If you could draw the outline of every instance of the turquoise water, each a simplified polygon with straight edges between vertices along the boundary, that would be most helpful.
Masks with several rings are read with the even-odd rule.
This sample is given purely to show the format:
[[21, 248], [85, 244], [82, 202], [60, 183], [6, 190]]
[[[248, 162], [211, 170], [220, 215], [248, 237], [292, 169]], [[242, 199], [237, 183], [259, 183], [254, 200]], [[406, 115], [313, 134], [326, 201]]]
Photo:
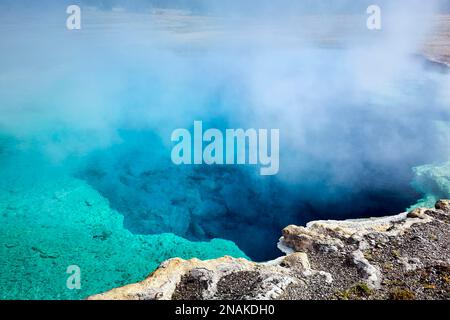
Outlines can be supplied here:
[[[123, 226], [123, 216], [111, 208], [109, 202], [84, 181], [76, 178], [65, 168], [49, 164], [39, 154], [17, 150], [18, 146], [14, 143], [3, 140], [0, 149], [1, 155], [0, 164], [0, 275], [1, 299], [78, 299], [116, 287], [141, 280], [158, 266], [160, 262], [172, 257], [210, 259], [226, 254], [236, 257], [247, 257], [233, 242], [217, 239], [204, 242], [191, 242], [170, 233], [154, 235], [134, 235]], [[66, 286], [66, 281], [69, 275], [66, 271], [69, 265], [78, 265], [81, 270], [81, 290], [69, 290]]]

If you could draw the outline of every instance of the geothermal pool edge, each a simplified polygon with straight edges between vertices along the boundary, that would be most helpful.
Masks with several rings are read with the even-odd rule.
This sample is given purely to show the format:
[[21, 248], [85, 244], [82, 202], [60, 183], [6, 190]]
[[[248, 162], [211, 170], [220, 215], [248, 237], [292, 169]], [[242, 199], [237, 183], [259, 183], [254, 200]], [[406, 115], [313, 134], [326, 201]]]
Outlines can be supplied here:
[[416, 208], [409, 212], [389, 217], [335, 221], [315, 221], [308, 223], [307, 228], [292, 225], [285, 228], [280, 242], [284, 248], [289, 248], [291, 253], [269, 262], [259, 263], [227, 256], [212, 260], [202, 261], [197, 259], [185, 260], [177, 258], [166, 260], [147, 278], [141, 282], [114, 289], [104, 293], [87, 297], [91, 300], [234, 300], [273, 299], [279, 300], [330, 299], [356, 300], [387, 299], [399, 300], [412, 299], [449, 299], [450, 251], [448, 244], [450, 237], [450, 200], [440, 200], [435, 204], [435, 208]]

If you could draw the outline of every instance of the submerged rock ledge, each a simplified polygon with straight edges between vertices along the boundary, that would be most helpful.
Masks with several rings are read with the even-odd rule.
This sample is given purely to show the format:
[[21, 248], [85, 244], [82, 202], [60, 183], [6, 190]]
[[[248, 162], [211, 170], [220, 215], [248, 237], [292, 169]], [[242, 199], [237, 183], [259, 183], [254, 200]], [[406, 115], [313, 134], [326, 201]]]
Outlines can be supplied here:
[[450, 299], [450, 200], [439, 200], [434, 209], [418, 208], [410, 212], [388, 217], [339, 221], [316, 221], [308, 223], [306, 228], [292, 225], [285, 228], [279, 242], [279, 248], [287, 255], [265, 263], [258, 263], [226, 256], [218, 259], [203, 261], [197, 259], [187, 260], [176, 258], [165, 261], [148, 278], [141, 282], [114, 289], [105, 293], [91, 296], [87, 299], [228, 299], [232, 300], [253, 299]]

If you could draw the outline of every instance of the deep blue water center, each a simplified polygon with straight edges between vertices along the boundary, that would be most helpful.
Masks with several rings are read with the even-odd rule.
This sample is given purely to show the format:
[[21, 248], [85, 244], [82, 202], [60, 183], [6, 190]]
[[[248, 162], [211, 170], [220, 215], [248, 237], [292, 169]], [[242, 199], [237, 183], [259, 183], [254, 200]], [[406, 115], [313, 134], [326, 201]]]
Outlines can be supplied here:
[[[135, 234], [158, 234], [168, 232], [196, 241], [218, 238], [232, 240], [253, 260], [262, 261], [278, 257], [280, 253], [277, 244], [282, 228], [290, 224], [302, 225], [312, 220], [323, 219], [335, 219], [377, 216], [400, 212], [417, 200], [418, 196], [410, 186], [412, 175], [410, 167], [398, 168], [377, 168], [368, 166], [364, 172], [366, 180], [356, 186], [331, 184], [326, 178], [326, 169], [315, 179], [309, 178], [302, 182], [293, 184], [282, 181], [275, 176], [259, 176], [257, 167], [237, 166], [174, 166], [167, 155], [171, 153], [155, 134], [148, 132], [128, 132], [121, 132], [122, 143], [103, 151], [96, 152], [79, 172], [79, 176], [87, 181], [109, 200], [112, 207], [124, 215], [125, 227]], [[391, 174], [396, 174], [395, 182], [386, 178]]]
[[[380, 216], [402, 212], [421, 197], [410, 186], [413, 176], [412, 167], [436, 161], [437, 150], [442, 147], [441, 130], [436, 120], [448, 112], [441, 96], [445, 89], [439, 75], [425, 69], [423, 62], [407, 58], [394, 73], [371, 65], [355, 66], [354, 59], [360, 58], [361, 53], [349, 50], [317, 49], [292, 51], [267, 49], [268, 53], [234, 51], [213, 50], [208, 57], [200, 59], [196, 52], [183, 55], [178, 66], [172, 62], [156, 66], [151, 61], [148, 68], [126, 69], [126, 82], [106, 100], [118, 109], [119, 125], [112, 125], [119, 138], [110, 147], [91, 152], [80, 167], [78, 175], [87, 181], [110, 201], [111, 206], [123, 214], [126, 228], [136, 234], [157, 234], [169, 232], [194, 241], [220, 238], [234, 241], [248, 256], [257, 261], [267, 260], [281, 255], [276, 246], [282, 229], [289, 224], [302, 225], [312, 220]], [[251, 128], [280, 129], [280, 170], [276, 176], [260, 176], [258, 166], [189, 165], [175, 166], [170, 159], [172, 144], [170, 138], [172, 130], [181, 127], [191, 129], [194, 120], [202, 120], [205, 128]], [[122, 80], [123, 70], [119, 69], [116, 77]], [[111, 78], [101, 77], [101, 81], [111, 82]], [[389, 56], [385, 63], [392, 69]]]
[[[252, 260], [261, 261], [280, 256], [277, 244], [282, 229], [290, 224], [303, 225], [312, 220], [372, 217], [400, 213], [421, 198], [411, 186], [413, 167], [435, 161], [441, 147], [440, 128], [435, 121], [448, 112], [439, 99], [441, 88], [438, 75], [427, 71], [416, 61], [410, 62], [410, 71], [381, 81], [349, 79], [345, 76], [353, 70], [352, 52], [321, 49], [294, 54], [283, 52], [275, 64], [264, 58], [256, 73], [259, 77], [248, 82], [236, 75], [247, 64], [232, 62], [225, 78], [212, 87], [196, 70], [191, 82], [178, 84], [174, 89], [152, 81], [150, 92], [142, 73], [135, 73], [130, 90], [122, 98], [124, 104], [129, 105], [131, 101], [149, 112], [153, 120], [163, 113], [163, 120], [139, 129], [130, 128], [118, 130], [119, 141], [108, 148], [92, 152], [77, 173], [110, 201], [111, 206], [123, 215], [126, 228], [136, 234], [158, 234], [168, 232], [196, 241], [218, 238], [233, 240]], [[205, 128], [280, 128], [280, 170], [276, 176], [260, 176], [259, 166], [191, 165], [175, 166], [170, 159], [172, 130], [180, 126], [190, 129], [194, 120], [202, 120]], [[167, 115], [164, 110], [155, 109], [162, 99], [173, 112]], [[335, 85], [323, 88], [323, 78]], [[217, 74], [211, 69], [204, 77]], [[145, 99], [135, 100], [142, 93]], [[213, 62], [210, 68], [219, 67]]]

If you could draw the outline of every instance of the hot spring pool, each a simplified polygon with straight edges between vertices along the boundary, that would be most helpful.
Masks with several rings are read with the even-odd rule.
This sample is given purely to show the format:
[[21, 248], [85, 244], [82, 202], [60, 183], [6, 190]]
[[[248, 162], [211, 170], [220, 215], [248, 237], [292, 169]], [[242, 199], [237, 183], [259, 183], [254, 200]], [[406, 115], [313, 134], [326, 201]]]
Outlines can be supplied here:
[[[261, 261], [273, 259], [281, 254], [276, 246], [283, 227], [319, 219], [338, 219], [386, 215], [403, 211], [421, 198], [425, 189], [412, 187], [413, 167], [448, 160], [449, 96], [449, 75], [427, 69], [427, 64], [411, 57], [408, 50], [391, 51], [376, 45], [349, 46], [339, 49], [308, 43], [269, 39], [237, 40], [222, 33], [198, 39], [177, 24], [153, 29], [136, 19], [121, 30], [112, 23], [108, 14], [88, 17], [85, 32], [71, 34], [53, 29], [52, 25], [8, 25], [14, 32], [5, 34], [1, 44], [0, 79], [0, 278], [1, 298], [80, 298], [142, 279], [163, 261], [172, 257], [207, 259], [227, 255]], [[171, 132], [177, 128], [190, 128], [194, 120], [201, 120], [208, 128], [276, 128], [280, 130], [280, 170], [276, 176], [260, 176], [258, 166], [185, 165], [177, 166], [171, 162]], [[78, 265], [82, 271], [83, 287], [79, 290], [66, 290], [67, 266]], [[113, 19], [125, 19], [115, 12]], [[94, 24], [97, 18], [106, 24]]]

